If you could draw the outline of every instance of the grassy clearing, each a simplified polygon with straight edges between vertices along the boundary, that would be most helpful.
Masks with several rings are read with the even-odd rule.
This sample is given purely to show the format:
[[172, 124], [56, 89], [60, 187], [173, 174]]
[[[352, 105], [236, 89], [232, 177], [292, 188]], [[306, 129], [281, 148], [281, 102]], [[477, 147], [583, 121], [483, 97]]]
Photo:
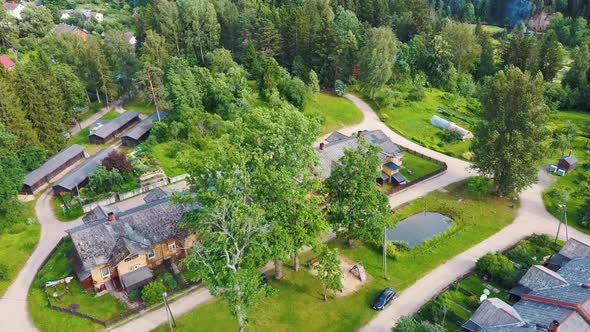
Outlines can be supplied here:
[[81, 217], [85, 214], [81, 205], [77, 203], [77, 200], [70, 200], [70, 208], [66, 210], [62, 207], [63, 205], [62, 200], [55, 196], [51, 198], [51, 205], [57, 219], [64, 222], [72, 221]]
[[[407, 93], [402, 92], [401, 96], [405, 100], [399, 100], [396, 106], [381, 106], [377, 100], [386, 99], [381, 91], [372, 102], [365, 98], [377, 112], [382, 121], [389, 127], [398, 133], [428, 148], [457, 158], [470, 159], [469, 149], [471, 144], [469, 140], [452, 143], [445, 143], [439, 135], [444, 131], [432, 125], [429, 121], [434, 114], [447, 119], [471, 131], [477, 122], [477, 118], [474, 114], [480, 106], [474, 99], [468, 99], [433, 88], [424, 89], [425, 97], [419, 101], [407, 101]], [[441, 114], [436, 111], [440, 106], [446, 114]]]
[[3, 296], [9, 286], [33, 251], [39, 239], [40, 233], [40, 226], [37, 221], [35, 216], [34, 207], [35, 201], [22, 203], [22, 209], [18, 217], [19, 222], [0, 232], [0, 263], [8, 266], [8, 277], [0, 280], [0, 296]]
[[[570, 200], [567, 204], [568, 219], [569, 223], [579, 230], [590, 234], [590, 229], [585, 228], [578, 224], [577, 210], [582, 204], [586, 196], [590, 194], [583, 183], [590, 183], [590, 132], [587, 131], [590, 126], [590, 113], [585, 112], [565, 111], [559, 111], [550, 113], [549, 127], [554, 130], [564, 126], [569, 121], [575, 124], [578, 128], [578, 134], [573, 143], [572, 149], [574, 154], [578, 160], [578, 164], [575, 170], [569, 172], [563, 177], [556, 177], [557, 181], [550, 186], [544, 193], [543, 198], [547, 210], [558, 218], [560, 217], [560, 213], [558, 205], [563, 202], [558, 202], [556, 198], [551, 195], [551, 191], [555, 189], [561, 189], [567, 191], [570, 195]], [[557, 160], [561, 155], [560, 151], [553, 149], [548, 151], [545, 163], [557, 164]]]
[[[403, 157], [403, 168], [399, 171], [410, 181], [412, 181], [428, 174], [430, 174], [443, 167], [442, 165], [431, 160], [412, 154], [408, 152], [404, 152]], [[412, 171], [412, 174], [409, 172]]]
[[314, 96], [309, 98], [305, 107], [305, 112], [318, 112], [323, 116], [324, 120], [322, 131], [323, 134], [331, 132], [345, 126], [356, 124], [361, 122], [363, 118], [362, 112], [350, 101], [344, 98], [325, 93], [319, 93]]
[[156, 160], [157, 160], [167, 176], [172, 177], [180, 175], [187, 172], [180, 166], [180, 160], [185, 153], [189, 153], [192, 148], [189, 145], [172, 141], [169, 142], [161, 143], [151, 147], [151, 151]]
[[141, 113], [147, 115], [149, 115], [155, 112], [155, 105], [140, 98], [136, 98], [133, 100], [128, 102], [123, 105], [123, 108], [127, 110], [133, 110]]
[[[96, 331], [104, 327], [89, 320], [53, 310], [48, 307], [44, 287], [46, 281], [59, 279], [73, 274], [67, 254], [74, 244], [67, 238], [56, 250], [36, 276], [29, 291], [28, 304], [29, 312], [34, 323], [41, 331], [62, 332], [66, 326], [69, 331]], [[71, 282], [71, 293], [63, 295], [60, 300], [51, 300], [53, 305], [68, 308], [71, 304], [76, 303], [80, 305], [78, 311], [95, 317], [104, 320], [111, 318], [127, 310], [126, 305], [120, 302], [109, 293], [95, 298], [93, 293], [84, 291], [77, 280]], [[58, 292], [63, 294], [63, 288], [59, 287]], [[50, 288], [50, 292], [54, 292], [55, 288]]]
[[[275, 289], [275, 295], [265, 299], [250, 312], [247, 330], [254, 331], [353, 331], [365, 324], [377, 313], [369, 308], [373, 299], [383, 288], [392, 286], [398, 290], [403, 290], [434, 268], [498, 231], [510, 223], [514, 219], [515, 209], [510, 208], [511, 200], [494, 197], [489, 197], [479, 200], [473, 199], [463, 192], [463, 184], [456, 184], [447, 188], [446, 192], [434, 192], [412, 203], [394, 214], [392, 222], [397, 221], [421, 211], [438, 211], [449, 215], [456, 221], [456, 225], [447, 232], [401, 255], [395, 259], [388, 258], [388, 274], [392, 279], [386, 282], [383, 278], [381, 250], [371, 245], [360, 244], [354, 248], [348, 248], [344, 241], [336, 240], [329, 245], [339, 248], [341, 254], [355, 261], [362, 262], [370, 276], [365, 286], [349, 296], [332, 298], [327, 302], [322, 301], [319, 281], [304, 268], [297, 273], [288, 268], [284, 268], [285, 276], [281, 282], [270, 281], [270, 285]], [[177, 331], [228, 331], [237, 327], [224, 302], [217, 300], [198, 307], [177, 319], [178, 325]], [[155, 330], [165, 332], [167, 327], [163, 325]], [[312, 256], [304, 256], [301, 261], [305, 261]]]

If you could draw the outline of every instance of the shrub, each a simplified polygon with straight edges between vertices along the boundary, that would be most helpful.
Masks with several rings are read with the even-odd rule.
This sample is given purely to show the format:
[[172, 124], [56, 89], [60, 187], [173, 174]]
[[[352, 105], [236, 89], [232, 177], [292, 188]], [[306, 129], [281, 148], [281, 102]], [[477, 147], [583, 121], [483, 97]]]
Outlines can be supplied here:
[[342, 96], [345, 94], [346, 94], [347, 87], [345, 83], [339, 80], [336, 80], [335, 83], [335, 92], [337, 96]]
[[547, 192], [548, 196], [552, 198], [557, 204], [564, 204], [570, 201], [571, 197], [569, 192], [565, 188], [559, 187], [555, 187], [557, 188], [553, 188]]
[[133, 167], [131, 163], [128, 159], [126, 154], [117, 150], [113, 150], [115, 151], [110, 152], [106, 158], [102, 161], [102, 165], [109, 171], [116, 169], [123, 174], [129, 173], [133, 171]]
[[579, 220], [579, 224], [587, 228], [590, 228], [590, 196], [587, 196], [584, 202], [577, 212]]
[[477, 260], [476, 266], [476, 270], [481, 276], [486, 276], [507, 287], [512, 286], [516, 278], [516, 272], [511, 261], [505, 256], [500, 253], [489, 253]]
[[447, 130], [441, 130], [443, 131], [438, 131], [437, 134], [442, 141], [448, 144], [451, 144], [456, 143], [462, 141], [462, 139], [460, 135], [455, 132]]
[[480, 198], [484, 196], [489, 192], [491, 185], [493, 180], [482, 177], [472, 177], [468, 180], [466, 188], [468, 192], [477, 197]]
[[9, 278], [9, 268], [6, 264], [2, 263], [0, 263], [0, 280], [8, 280]]
[[164, 285], [161, 280], [154, 280], [146, 285], [143, 289], [142, 294], [142, 299], [149, 304], [154, 304], [162, 301], [162, 294], [166, 291], [166, 287]]
[[140, 300], [142, 297], [142, 290], [139, 288], [133, 290], [128, 294], [129, 300], [134, 301]]
[[479, 307], [480, 303], [479, 298], [478, 300], [477, 296], [469, 296], [465, 299], [465, 303], [469, 309], [474, 310], [474, 311]]
[[543, 234], [539, 235], [535, 235], [530, 238], [529, 241], [535, 245], [539, 246], [540, 247], [544, 247], [548, 248], [553, 247], [554, 244], [552, 239], [547, 235], [546, 234]]
[[424, 99], [425, 97], [425, 93], [423, 87], [419, 85], [414, 85], [416, 86], [413, 86], [408, 95], [408, 100], [413, 101], [420, 101]]
[[159, 278], [163, 283], [166, 287], [167, 291], [168, 290], [176, 289], [178, 286], [178, 284], [176, 280], [172, 274], [168, 272], [164, 272]]

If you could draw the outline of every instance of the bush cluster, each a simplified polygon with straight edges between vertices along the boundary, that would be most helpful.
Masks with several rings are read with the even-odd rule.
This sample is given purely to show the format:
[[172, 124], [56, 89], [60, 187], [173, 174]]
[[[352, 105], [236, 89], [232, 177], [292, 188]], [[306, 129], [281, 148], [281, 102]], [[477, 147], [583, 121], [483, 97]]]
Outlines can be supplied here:
[[511, 261], [505, 256], [498, 252], [499, 253], [489, 253], [479, 259], [476, 264], [476, 269], [477, 273], [484, 277], [486, 277], [497, 282], [504, 287], [511, 287], [515, 282], [517, 277], [517, 273]]

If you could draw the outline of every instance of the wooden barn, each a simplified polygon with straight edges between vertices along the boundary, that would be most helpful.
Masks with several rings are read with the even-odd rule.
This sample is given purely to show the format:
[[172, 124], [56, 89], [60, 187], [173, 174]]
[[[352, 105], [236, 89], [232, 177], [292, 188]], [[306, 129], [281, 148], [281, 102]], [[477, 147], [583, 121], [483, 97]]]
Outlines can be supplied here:
[[139, 113], [135, 111], [127, 111], [115, 118], [105, 123], [99, 125], [94, 128], [90, 131], [89, 138], [89, 142], [92, 144], [96, 144], [100, 145], [104, 144], [114, 137], [118, 134], [124, 131], [139, 121]]
[[21, 192], [27, 194], [33, 194], [40, 188], [49, 182], [57, 175], [75, 163], [79, 160], [84, 158], [85, 156], [84, 148], [79, 145], [75, 144], [66, 148], [55, 155], [38, 168], [32, 171], [25, 176]]

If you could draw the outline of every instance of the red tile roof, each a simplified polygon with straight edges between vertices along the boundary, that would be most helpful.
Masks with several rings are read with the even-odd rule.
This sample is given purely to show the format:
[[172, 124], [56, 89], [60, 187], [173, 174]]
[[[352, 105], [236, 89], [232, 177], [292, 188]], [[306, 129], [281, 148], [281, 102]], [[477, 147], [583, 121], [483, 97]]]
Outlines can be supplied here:
[[15, 66], [14, 62], [9, 58], [5, 55], [0, 55], [0, 64], [2, 64], [5, 69], [10, 69]]

